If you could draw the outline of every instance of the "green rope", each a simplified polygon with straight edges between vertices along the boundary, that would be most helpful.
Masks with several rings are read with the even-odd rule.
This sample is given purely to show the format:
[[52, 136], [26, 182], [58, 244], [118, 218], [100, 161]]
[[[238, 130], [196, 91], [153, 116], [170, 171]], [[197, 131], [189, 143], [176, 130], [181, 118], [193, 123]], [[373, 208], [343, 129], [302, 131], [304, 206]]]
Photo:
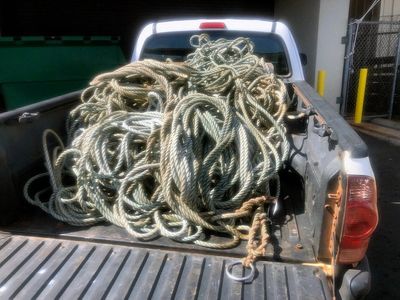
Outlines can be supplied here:
[[[43, 142], [47, 172], [31, 178], [26, 184], [24, 190], [25, 198], [57, 219], [74, 225], [83, 226], [106, 220], [124, 228], [136, 238], [148, 239], [163, 236], [182, 242], [192, 242], [206, 247], [227, 248], [237, 245], [250, 229], [252, 205], [245, 205], [250, 198], [262, 195], [279, 197], [280, 184], [278, 172], [288, 155], [289, 147], [283, 122], [287, 107], [287, 93], [284, 83], [274, 75], [272, 65], [253, 54], [253, 44], [247, 39], [210, 41], [206, 35], [193, 36], [191, 42], [195, 50], [184, 63], [162, 62], [147, 60], [132, 63], [115, 71], [97, 76], [82, 94], [82, 103], [71, 111], [67, 122], [68, 146], [64, 147], [59, 137], [51, 130], [44, 131]], [[49, 176], [51, 184], [51, 197], [44, 199], [45, 191], [32, 192], [32, 184], [40, 178]], [[204, 229], [231, 234], [232, 241], [220, 243], [206, 241]], [[59, 145], [49, 153], [48, 138], [55, 138]], [[237, 210], [244, 205], [248, 211]]]

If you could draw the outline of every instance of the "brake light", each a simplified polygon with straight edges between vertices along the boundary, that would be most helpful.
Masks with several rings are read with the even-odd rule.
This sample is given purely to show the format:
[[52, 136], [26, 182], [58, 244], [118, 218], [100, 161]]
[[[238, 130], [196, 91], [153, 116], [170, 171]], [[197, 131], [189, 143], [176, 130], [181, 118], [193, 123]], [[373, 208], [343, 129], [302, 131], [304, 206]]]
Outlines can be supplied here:
[[221, 22], [204, 22], [200, 24], [200, 29], [225, 29], [226, 27], [225, 23]]
[[343, 230], [338, 253], [338, 263], [354, 263], [360, 261], [365, 255], [369, 242], [370, 238], [378, 223], [377, 196], [375, 180], [371, 177], [367, 176], [359, 176], [349, 175], [347, 181], [347, 201], [345, 211]]

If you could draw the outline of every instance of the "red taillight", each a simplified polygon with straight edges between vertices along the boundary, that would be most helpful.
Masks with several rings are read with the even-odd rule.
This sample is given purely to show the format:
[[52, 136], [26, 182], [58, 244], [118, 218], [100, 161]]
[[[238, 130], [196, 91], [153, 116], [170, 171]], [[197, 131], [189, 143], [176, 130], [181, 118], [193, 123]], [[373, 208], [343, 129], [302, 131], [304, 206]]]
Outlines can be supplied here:
[[225, 29], [226, 27], [225, 23], [221, 22], [204, 22], [200, 24], [200, 29]]
[[354, 263], [359, 261], [364, 257], [368, 246], [369, 240], [378, 223], [377, 198], [376, 187], [374, 179], [368, 176], [356, 176], [350, 175], [347, 180], [347, 200], [346, 204], [343, 229], [338, 256], [338, 262], [343, 263]]

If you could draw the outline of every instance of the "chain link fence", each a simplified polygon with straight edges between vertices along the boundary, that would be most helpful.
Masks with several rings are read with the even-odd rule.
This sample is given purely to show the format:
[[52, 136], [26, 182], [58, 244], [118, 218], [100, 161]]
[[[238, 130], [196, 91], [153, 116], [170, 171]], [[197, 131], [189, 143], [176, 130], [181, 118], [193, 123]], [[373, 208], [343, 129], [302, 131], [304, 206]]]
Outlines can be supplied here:
[[400, 56], [400, 22], [362, 22], [358, 24], [354, 23], [350, 24], [346, 49], [345, 66], [344, 70], [342, 100], [342, 114], [345, 116], [352, 116], [355, 109], [359, 75], [360, 68], [367, 68], [368, 72], [367, 85], [365, 94], [364, 111], [364, 115], [372, 117], [379, 116], [385, 117], [400, 116], [400, 77], [398, 73]]

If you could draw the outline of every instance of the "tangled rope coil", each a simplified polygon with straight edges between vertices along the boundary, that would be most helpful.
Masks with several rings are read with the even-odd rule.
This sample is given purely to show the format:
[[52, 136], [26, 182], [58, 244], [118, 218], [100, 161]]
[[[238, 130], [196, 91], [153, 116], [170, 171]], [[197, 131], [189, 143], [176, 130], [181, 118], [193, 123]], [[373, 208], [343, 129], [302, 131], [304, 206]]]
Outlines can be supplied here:
[[[71, 111], [67, 123], [68, 143], [66, 148], [53, 130], [44, 131], [43, 140], [47, 172], [31, 178], [25, 185], [24, 194], [29, 202], [40, 207], [57, 219], [75, 225], [83, 226], [106, 220], [124, 228], [136, 238], [147, 239], [163, 236], [182, 242], [191, 242], [205, 247], [220, 248], [234, 247], [243, 239], [248, 239], [248, 256], [242, 263], [247, 266], [264, 253], [268, 238], [264, 206], [279, 197], [280, 184], [278, 173], [290, 150], [282, 120], [287, 109], [287, 95], [284, 83], [274, 75], [272, 65], [253, 54], [253, 44], [247, 39], [210, 41], [206, 35], [192, 36], [191, 43], [195, 48], [185, 63], [163, 62], [147, 60], [132, 63], [115, 71], [97, 76], [82, 94], [82, 103]], [[42, 200], [45, 190], [39, 190], [31, 197], [31, 186], [37, 179], [49, 176], [51, 184], [51, 197]], [[205, 231], [227, 233], [233, 239], [218, 243], [207, 239]], [[53, 137], [58, 143], [51, 156], [48, 148], [48, 139]]]

